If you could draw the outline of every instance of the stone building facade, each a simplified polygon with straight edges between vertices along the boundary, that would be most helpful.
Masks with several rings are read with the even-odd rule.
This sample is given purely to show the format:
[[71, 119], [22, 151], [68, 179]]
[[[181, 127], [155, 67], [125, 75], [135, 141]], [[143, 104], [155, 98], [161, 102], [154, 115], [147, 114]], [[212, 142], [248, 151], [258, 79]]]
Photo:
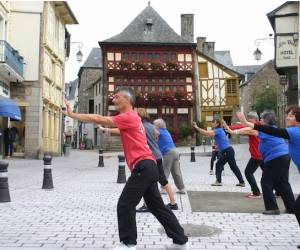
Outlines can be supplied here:
[[287, 105], [286, 100], [286, 95], [284, 87], [279, 84], [279, 76], [275, 69], [274, 62], [272, 59], [264, 64], [256, 67], [250, 66], [238, 66], [234, 68], [241, 73], [243, 73], [245, 77], [240, 86], [240, 103], [241, 109], [245, 114], [252, 110], [252, 106], [255, 104], [257, 96], [261, 93], [265, 91], [269, 91], [271, 89], [276, 89], [277, 95], [277, 101], [278, 105], [273, 110], [277, 112], [279, 124], [280, 126], [284, 126], [284, 113]]
[[[90, 53], [88, 57], [83, 65], [80, 69], [78, 75], [79, 80], [78, 91], [78, 113], [90, 113], [103, 115], [103, 89], [102, 82], [103, 78], [102, 61], [102, 54], [100, 48], [93, 48]], [[96, 124], [91, 124], [79, 122], [78, 123], [76, 134], [77, 147], [81, 147], [88, 149], [98, 147], [101, 142], [102, 138], [102, 134], [99, 134]], [[84, 146], [79, 146], [82, 142]]]

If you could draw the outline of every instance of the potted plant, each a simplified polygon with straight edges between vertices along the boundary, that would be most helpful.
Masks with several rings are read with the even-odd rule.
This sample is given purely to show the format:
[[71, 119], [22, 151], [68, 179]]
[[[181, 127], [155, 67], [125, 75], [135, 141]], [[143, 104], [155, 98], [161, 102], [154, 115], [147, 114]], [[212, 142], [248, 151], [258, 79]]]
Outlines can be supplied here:
[[137, 70], [146, 69], [147, 69], [146, 65], [142, 62], [138, 60], [137, 61], [136, 60], [134, 64]]
[[169, 70], [173, 70], [177, 69], [177, 63], [174, 61], [168, 61], [167, 60], [166, 65]]
[[121, 68], [122, 69], [130, 69], [131, 67], [131, 63], [129, 61], [125, 60], [121, 60], [120, 62], [119, 60], [119, 64]]
[[154, 70], [161, 70], [163, 68], [161, 63], [157, 61], [152, 61], [150, 64], [151, 69]]

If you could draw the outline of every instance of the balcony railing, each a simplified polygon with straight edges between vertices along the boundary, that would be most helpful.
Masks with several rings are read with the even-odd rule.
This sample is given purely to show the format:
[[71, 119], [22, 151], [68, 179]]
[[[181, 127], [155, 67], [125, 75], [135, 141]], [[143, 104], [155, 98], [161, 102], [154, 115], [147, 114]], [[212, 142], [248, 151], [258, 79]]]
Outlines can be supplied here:
[[23, 77], [23, 57], [19, 55], [18, 51], [11, 47], [11, 46], [8, 42], [4, 40], [0, 40], [0, 63], [5, 63], [11, 67], [16, 73]]
[[183, 71], [190, 72], [193, 70], [193, 63], [191, 62], [172, 62], [174, 61], [167, 62], [163, 62], [155, 61], [147, 62], [135, 61], [131, 62], [131, 61], [122, 60], [120, 61], [108, 61], [107, 66], [109, 71], [110, 70], [132, 71], [146, 72], [161, 71], [170, 72], [179, 71]]
[[[185, 92], [177, 91], [179, 92], [169, 91], [165, 91], [161, 92], [137, 92], [135, 93], [136, 97], [136, 105], [139, 106], [155, 106], [159, 105], [178, 106], [182, 106], [180, 105], [189, 106], [193, 106], [194, 102], [194, 97], [192, 92]], [[109, 92], [108, 95], [108, 101], [109, 105], [113, 105], [112, 101], [114, 94], [113, 92]]]

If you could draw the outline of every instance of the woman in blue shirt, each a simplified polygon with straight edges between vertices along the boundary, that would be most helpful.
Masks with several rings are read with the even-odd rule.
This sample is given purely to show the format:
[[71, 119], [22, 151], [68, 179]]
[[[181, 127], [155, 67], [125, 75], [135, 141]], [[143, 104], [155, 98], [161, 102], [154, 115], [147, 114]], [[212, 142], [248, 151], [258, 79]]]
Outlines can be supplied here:
[[221, 127], [221, 123], [219, 120], [215, 119], [212, 122], [212, 126], [213, 130], [209, 131], [198, 127], [196, 123], [194, 121], [193, 123], [193, 127], [202, 134], [207, 136], [214, 137], [216, 143], [221, 153], [221, 157], [218, 160], [216, 164], [216, 177], [217, 179], [215, 183], [211, 184], [213, 186], [222, 186], [222, 181], [221, 179], [223, 169], [224, 171], [224, 166], [227, 162], [228, 163], [232, 171], [235, 175], [237, 178], [239, 182], [236, 186], [238, 186], [245, 187], [245, 183], [243, 179], [242, 175], [236, 163], [235, 156], [235, 152], [231, 145], [230, 144], [228, 139], [223, 128]]
[[165, 121], [162, 119], [156, 119], [153, 123], [158, 130], [159, 133], [157, 142], [160, 150], [163, 156], [163, 167], [167, 180], [171, 172], [175, 185], [178, 189], [177, 193], [181, 194], [185, 194], [186, 192], [184, 184], [180, 167], [179, 157], [179, 153], [178, 152], [171, 136], [168, 130], [167, 130]]
[[[263, 212], [263, 214], [270, 215], [275, 215], [280, 214], [276, 200], [273, 191], [275, 187], [281, 196], [287, 211], [292, 212], [294, 211], [295, 201], [294, 197], [289, 181], [289, 173], [290, 157], [288, 152], [288, 148], [284, 140], [284, 139], [276, 137], [260, 132], [253, 130], [257, 134], [260, 139], [259, 149], [263, 157], [264, 165], [261, 183], [266, 211]], [[276, 121], [276, 117], [274, 111], [264, 111], [261, 115], [261, 124], [275, 127]]]
[[[287, 115], [286, 120], [287, 124], [287, 128], [278, 128], [270, 126], [264, 125], [259, 125], [248, 122], [243, 114], [239, 112], [237, 115], [240, 121], [251, 128], [268, 134], [288, 140], [289, 152], [290, 155], [297, 167], [300, 174], [300, 107], [293, 106], [287, 109]], [[297, 198], [294, 209], [295, 214], [299, 225], [300, 225], [300, 194]], [[300, 249], [300, 244], [297, 248]]]

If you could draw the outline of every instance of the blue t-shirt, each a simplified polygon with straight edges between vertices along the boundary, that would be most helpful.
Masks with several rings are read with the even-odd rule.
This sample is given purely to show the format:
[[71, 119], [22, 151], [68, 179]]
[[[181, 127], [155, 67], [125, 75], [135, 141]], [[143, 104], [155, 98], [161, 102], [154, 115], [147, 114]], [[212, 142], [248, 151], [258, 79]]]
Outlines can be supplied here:
[[231, 146], [227, 137], [223, 128], [215, 128], [214, 130], [213, 128], [215, 135], [215, 141], [218, 146], [218, 147], [221, 152], [230, 147], [231, 147]]
[[176, 148], [176, 147], [170, 134], [167, 129], [161, 128], [159, 130], [158, 145], [160, 150], [162, 154], [163, 155], [164, 155], [170, 151], [171, 149]]
[[284, 140], [284, 139], [276, 137], [266, 134], [262, 132], [258, 132], [258, 136], [260, 139], [259, 147], [259, 151], [261, 152], [263, 159], [264, 162], [267, 162], [278, 157], [289, 154], [288, 149], [288, 147]]
[[293, 161], [296, 165], [298, 169], [299, 173], [300, 171], [300, 126], [295, 126], [297, 127], [290, 127], [286, 128], [287, 131], [289, 135], [289, 144], [288, 142], [289, 148], [289, 152], [291, 157]]

